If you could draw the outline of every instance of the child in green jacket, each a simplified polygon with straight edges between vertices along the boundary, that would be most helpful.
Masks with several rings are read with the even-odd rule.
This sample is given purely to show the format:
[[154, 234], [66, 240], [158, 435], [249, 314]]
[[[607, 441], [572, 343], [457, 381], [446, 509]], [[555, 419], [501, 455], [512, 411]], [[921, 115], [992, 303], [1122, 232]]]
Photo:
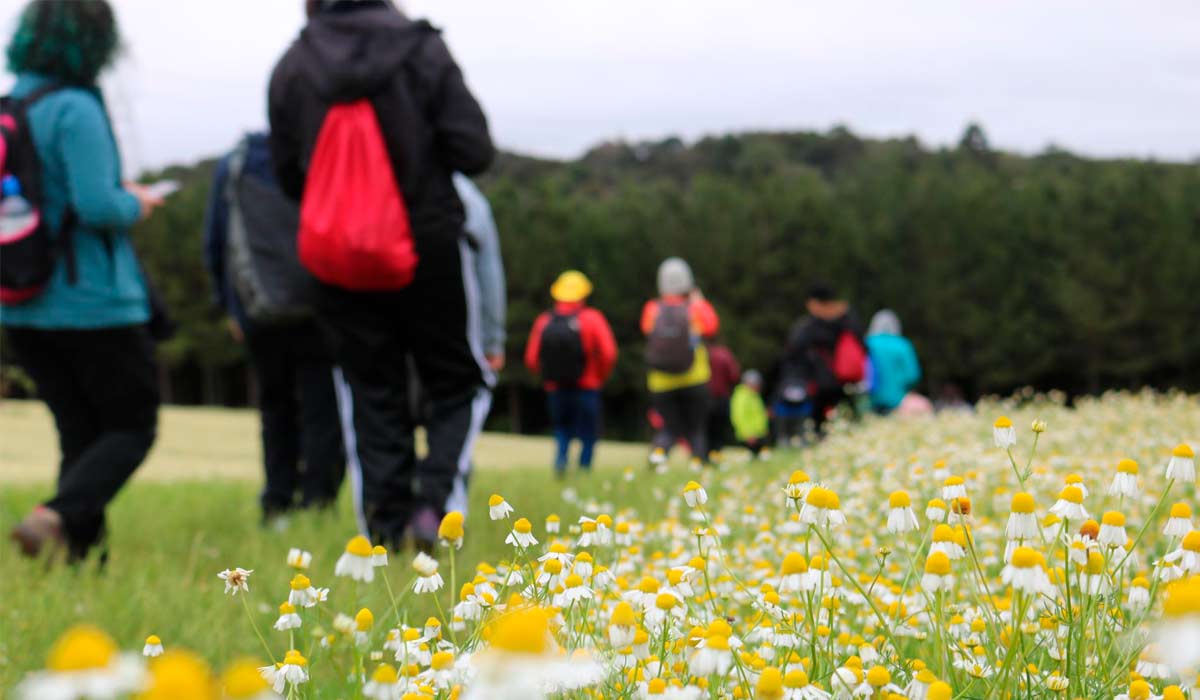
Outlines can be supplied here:
[[769, 429], [769, 418], [761, 393], [763, 380], [761, 374], [755, 370], [747, 370], [742, 376], [741, 382], [735, 389], [732, 395], [730, 408], [731, 418], [737, 440], [745, 445], [754, 455], [764, 459], [769, 458], [769, 449], [766, 447]]

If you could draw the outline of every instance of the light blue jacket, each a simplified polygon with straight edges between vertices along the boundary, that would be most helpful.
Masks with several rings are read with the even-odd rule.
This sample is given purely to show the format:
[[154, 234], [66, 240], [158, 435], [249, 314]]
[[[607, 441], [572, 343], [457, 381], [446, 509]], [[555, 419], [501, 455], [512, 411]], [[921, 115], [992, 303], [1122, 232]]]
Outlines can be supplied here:
[[921, 377], [921, 370], [914, 347], [908, 339], [900, 335], [886, 334], [867, 335], [865, 340], [874, 371], [874, 376], [871, 391], [872, 404], [877, 408], [887, 410], [895, 409]]
[[488, 200], [473, 182], [462, 173], [454, 173], [453, 181], [465, 211], [466, 218], [464, 227], [471, 240], [474, 251], [474, 270], [480, 298], [482, 349], [489, 356], [504, 353], [506, 339], [506, 281], [497, 229]]
[[[0, 309], [0, 325], [49, 329], [89, 329], [128, 326], [146, 323], [150, 315], [146, 285], [127, 232], [140, 216], [139, 201], [121, 187], [121, 161], [103, 102], [98, 89], [62, 88], [42, 98], [29, 109], [32, 136], [42, 165], [43, 213], [52, 230], [56, 230], [68, 205], [74, 209], [80, 221], [73, 232], [77, 279], [73, 285], [68, 280], [66, 261], [60, 259], [45, 290], [30, 302]], [[20, 74], [11, 94], [25, 96], [50, 81], [45, 77], [30, 73]]]

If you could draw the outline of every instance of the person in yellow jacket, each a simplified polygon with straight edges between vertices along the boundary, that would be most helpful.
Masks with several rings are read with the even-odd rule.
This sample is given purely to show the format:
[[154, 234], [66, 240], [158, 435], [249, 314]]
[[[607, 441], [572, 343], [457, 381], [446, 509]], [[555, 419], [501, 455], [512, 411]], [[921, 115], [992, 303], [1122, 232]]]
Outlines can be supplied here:
[[742, 376], [741, 382], [735, 389], [732, 395], [730, 407], [731, 420], [737, 440], [743, 444], [757, 457], [766, 459], [771, 455], [768, 447], [769, 421], [768, 413], [761, 395], [763, 380], [761, 374], [756, 370], [747, 370]]

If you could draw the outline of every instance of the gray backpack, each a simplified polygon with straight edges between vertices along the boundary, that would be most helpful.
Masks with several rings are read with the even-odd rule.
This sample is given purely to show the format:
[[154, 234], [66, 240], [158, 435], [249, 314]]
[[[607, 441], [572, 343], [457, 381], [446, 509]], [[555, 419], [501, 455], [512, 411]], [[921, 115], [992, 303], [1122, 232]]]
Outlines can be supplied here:
[[229, 209], [229, 227], [227, 243], [227, 257], [232, 284], [248, 316], [253, 322], [265, 325], [282, 325], [310, 319], [316, 282], [299, 261], [297, 245], [299, 222], [299, 207], [274, 184], [243, 173], [249, 139], [243, 139], [231, 156], [229, 174], [225, 195]]
[[645, 360], [648, 368], [672, 374], [682, 374], [691, 369], [695, 358], [693, 341], [691, 331], [691, 317], [689, 304], [667, 304], [660, 301], [658, 314], [653, 328], [647, 339], [645, 354]]

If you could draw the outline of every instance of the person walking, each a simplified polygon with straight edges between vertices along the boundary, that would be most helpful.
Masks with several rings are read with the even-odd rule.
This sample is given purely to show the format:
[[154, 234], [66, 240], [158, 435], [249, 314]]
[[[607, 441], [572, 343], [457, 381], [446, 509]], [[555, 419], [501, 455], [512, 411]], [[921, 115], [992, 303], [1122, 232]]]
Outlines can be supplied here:
[[870, 401], [874, 411], [884, 416], [900, 407], [906, 396], [921, 378], [921, 368], [913, 345], [902, 333], [901, 323], [897, 315], [889, 309], [884, 309], [874, 314], [869, 325], [865, 340], [873, 370], [873, 378], [870, 391]]
[[599, 434], [601, 415], [600, 393], [615, 365], [619, 350], [609, 323], [600, 311], [586, 304], [594, 286], [580, 271], [568, 270], [560, 275], [551, 287], [550, 294], [555, 303], [552, 309], [541, 314], [535, 321], [526, 346], [525, 363], [530, 372], [541, 375], [546, 393], [556, 442], [555, 475], [564, 478], [568, 466], [570, 445], [573, 440], [581, 442], [578, 463], [581, 471], [590, 472]]
[[[345, 465], [331, 357], [313, 318], [311, 305], [312, 281], [297, 260], [295, 237], [298, 215], [294, 203], [279, 191], [274, 175], [266, 133], [250, 133], [217, 165], [212, 185], [204, 233], [206, 263], [212, 282], [217, 306], [227, 312], [231, 337], [246, 347], [257, 384], [265, 478], [260, 500], [264, 524], [283, 527], [286, 514], [298, 505], [302, 509], [332, 507], [344, 478]], [[249, 310], [241, 297], [244, 293], [253, 299]]]
[[[316, 296], [317, 317], [339, 367], [338, 394], [359, 528], [377, 542], [396, 547], [408, 531], [420, 547], [433, 547], [442, 515], [464, 499], [473, 448], [489, 409], [494, 374], [482, 347], [479, 291], [473, 271], [475, 255], [465, 229], [463, 204], [452, 182], [452, 172], [475, 175], [488, 168], [495, 154], [486, 119], [439, 33], [426, 22], [411, 20], [389, 2], [308, 0], [308, 24], [279, 61], [271, 78], [268, 97], [271, 149], [280, 186], [291, 197], [301, 200], [300, 257], [321, 281]], [[404, 358], [411, 355], [431, 404], [427, 455], [417, 460]], [[348, 225], [357, 216], [378, 227], [376, 236], [351, 240], [362, 233]], [[387, 246], [388, 255], [360, 255], [352, 243]], [[363, 152], [338, 150], [348, 142], [361, 144]], [[361, 268], [372, 274], [350, 275]]]
[[769, 429], [769, 416], [762, 397], [763, 377], [757, 370], [748, 370], [742, 375], [740, 384], [734, 389], [730, 403], [730, 415], [736, 438], [744, 446], [756, 457], [767, 459], [770, 455], [770, 450], [767, 444]]
[[[781, 362], [781, 400], [792, 405], [809, 404], [817, 439], [823, 437], [825, 423], [832, 409], [846, 397], [845, 387], [864, 381], [867, 357], [857, 316], [846, 301], [842, 300], [831, 286], [819, 282], [810, 288], [806, 302], [807, 315], [798, 320], [791, 329]], [[797, 392], [790, 397], [788, 391]]]
[[672, 257], [663, 261], [658, 269], [657, 282], [659, 296], [644, 304], [640, 326], [646, 338], [647, 385], [650, 392], [652, 405], [664, 420], [664, 429], [655, 438], [650, 458], [651, 468], [664, 466], [674, 444], [681, 439], [689, 444], [692, 467], [699, 467], [708, 460], [706, 425], [708, 410], [708, 385], [711, 375], [708, 348], [698, 339], [716, 334], [719, 329], [719, 319], [714, 309], [696, 286], [691, 268], [682, 258]]
[[15, 148], [8, 155], [1, 213], [24, 192], [33, 196], [60, 250], [47, 283], [37, 295], [22, 301], [6, 298], [0, 317], [10, 345], [54, 417], [61, 455], [56, 494], [26, 516], [10, 534], [26, 556], [65, 553], [77, 562], [105, 538], [106, 507], [145, 458], [155, 440], [159, 397], [153, 339], [147, 325], [151, 320], [151, 295], [129, 237], [129, 227], [152, 213], [163, 201], [138, 184], [122, 183], [120, 156], [96, 77], [111, 64], [121, 42], [113, 8], [104, 0], [88, 2], [33, 1], [24, 8], [7, 49], [9, 66], [18, 76], [10, 97], [28, 131], [36, 157], [18, 174]]
[[704, 341], [709, 357], [711, 376], [708, 384], [709, 392], [708, 413], [706, 422], [707, 444], [709, 460], [714, 463], [720, 463], [723, 449], [729, 441], [732, 433], [730, 410], [730, 398], [740, 379], [741, 369], [732, 351], [715, 336], [708, 336]]

